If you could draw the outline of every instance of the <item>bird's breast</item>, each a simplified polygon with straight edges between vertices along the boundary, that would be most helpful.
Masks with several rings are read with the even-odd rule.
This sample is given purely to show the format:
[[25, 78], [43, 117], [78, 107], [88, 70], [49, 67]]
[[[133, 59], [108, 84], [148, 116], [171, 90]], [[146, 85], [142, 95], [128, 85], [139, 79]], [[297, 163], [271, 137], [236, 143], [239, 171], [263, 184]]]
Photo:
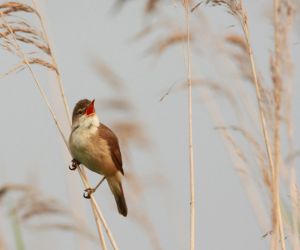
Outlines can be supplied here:
[[75, 130], [72, 133], [69, 140], [69, 144], [71, 153], [74, 158], [83, 164], [91, 170], [100, 174], [109, 175], [114, 171], [114, 165], [111, 158], [109, 146], [105, 140], [101, 139], [98, 135], [97, 127], [87, 129], [87, 128], [82, 129], [80, 127]]

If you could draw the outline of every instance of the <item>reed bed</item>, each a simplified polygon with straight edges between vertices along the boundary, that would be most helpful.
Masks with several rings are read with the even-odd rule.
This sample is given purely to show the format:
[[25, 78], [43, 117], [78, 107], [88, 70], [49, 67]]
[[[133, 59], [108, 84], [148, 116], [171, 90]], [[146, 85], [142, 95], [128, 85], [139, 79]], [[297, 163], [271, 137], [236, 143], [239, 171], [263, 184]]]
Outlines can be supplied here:
[[[207, 109], [215, 130], [221, 138], [257, 218], [261, 231], [261, 238], [268, 242], [269, 249], [274, 250], [299, 249], [299, 192], [297, 180], [297, 159], [300, 155], [295, 138], [293, 110], [293, 72], [299, 65], [293, 65], [291, 41], [291, 35], [297, 10], [293, 0], [273, 0], [272, 11], [273, 46], [270, 51], [268, 69], [259, 69], [253, 36], [256, 34], [251, 30], [252, 19], [243, 0], [172, 1], [170, 9], [177, 13], [174, 18], [160, 13], [166, 11], [166, 2], [157, 0], [144, 1], [143, 15], [147, 18], [157, 16], [156, 22], [145, 25], [129, 42], [138, 43], [159, 31], [164, 34], [155, 38], [150, 47], [146, 48], [147, 54], [159, 59], [166, 53], [180, 48], [184, 55], [182, 59], [186, 68], [185, 78], [171, 84], [158, 101], [161, 105], [173, 95], [183, 92], [187, 94], [187, 115], [188, 131], [182, 131], [188, 134], [187, 149], [188, 153], [187, 166], [184, 170], [189, 173], [189, 179], [186, 184], [189, 188], [189, 197], [184, 199], [190, 210], [185, 215], [189, 220], [189, 230], [184, 229], [182, 237], [189, 239], [187, 249], [202, 249], [197, 233], [203, 231], [207, 226], [196, 220], [199, 203], [205, 196], [201, 190], [196, 190], [196, 185], [199, 178], [195, 173], [206, 174], [200, 170], [206, 167], [195, 163], [194, 158], [206, 154], [194, 148], [194, 132], [193, 121], [197, 119], [198, 97]], [[66, 133], [51, 104], [36, 73], [36, 64], [46, 71], [52, 72], [55, 76], [67, 123], [71, 124], [69, 107], [59, 69], [47, 33], [44, 19], [40, 12], [36, 2], [32, 0], [32, 4], [17, 2], [5, 2], [0, 4], [0, 41], [2, 48], [18, 58], [19, 62], [8, 71], [3, 73], [2, 77], [24, 70], [28, 70], [47, 107], [63, 141], [68, 150]], [[31, 185], [8, 184], [0, 187], [0, 204], [12, 193], [19, 193], [14, 204], [10, 209], [14, 223], [15, 240], [21, 250], [25, 247], [18, 227], [37, 217], [57, 215], [69, 219], [67, 223], [60, 220], [32, 226], [37, 229], [71, 231], [94, 241], [97, 237], [87, 229], [83, 228], [73, 215], [55, 199], [46, 198]], [[146, 151], [152, 147], [152, 141], [138, 115], [133, 101], [127, 95], [126, 83], [113, 68], [100, 58], [92, 59], [91, 67], [113, 93], [111, 97], [99, 100], [104, 110], [125, 114], [129, 119], [115, 119], [112, 126], [119, 136], [125, 148], [123, 152], [128, 163], [132, 162], [131, 144], [133, 144]], [[215, 48], [219, 48], [220, 62], [224, 53], [237, 72], [230, 80], [230, 85], [212, 76], [207, 76], [201, 62], [198, 43], [205, 43], [205, 36], [211, 37]], [[161, 240], [164, 236], [157, 234], [158, 225], [154, 223], [145, 208], [133, 205], [131, 211], [131, 219], [140, 225], [147, 236], [153, 249], [163, 249]], [[237, 24], [234, 28], [217, 35], [210, 33], [209, 23], [199, 24], [199, 20], [204, 21], [207, 9], [222, 7]], [[109, 249], [108, 240], [112, 249], [120, 249], [94, 196], [91, 196], [91, 204], [101, 249]], [[129, 203], [134, 204], [148, 194], [146, 184], [135, 172], [134, 167], [130, 167], [127, 172]], [[166, 182], [164, 171], [153, 175], [154, 183], [160, 187]], [[90, 184], [84, 169], [79, 167], [78, 172], [83, 184], [87, 188]], [[0, 250], [5, 249], [6, 243], [0, 232]], [[36, 20], [34, 25], [25, 18], [29, 15]], [[224, 113], [224, 100], [229, 111]], [[120, 6], [128, 3], [119, 1]], [[229, 66], [224, 61], [224, 69]], [[213, 23], [214, 17], [208, 17]]]

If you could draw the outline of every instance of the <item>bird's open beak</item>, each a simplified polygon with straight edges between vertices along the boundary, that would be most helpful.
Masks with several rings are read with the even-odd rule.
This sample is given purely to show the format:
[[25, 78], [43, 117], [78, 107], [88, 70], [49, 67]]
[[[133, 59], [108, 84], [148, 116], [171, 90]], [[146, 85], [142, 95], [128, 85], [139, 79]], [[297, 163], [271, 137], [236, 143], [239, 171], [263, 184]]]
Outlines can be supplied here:
[[92, 100], [88, 107], [87, 106], [86, 113], [84, 113], [88, 116], [94, 114], [95, 113], [94, 104], [95, 100]]

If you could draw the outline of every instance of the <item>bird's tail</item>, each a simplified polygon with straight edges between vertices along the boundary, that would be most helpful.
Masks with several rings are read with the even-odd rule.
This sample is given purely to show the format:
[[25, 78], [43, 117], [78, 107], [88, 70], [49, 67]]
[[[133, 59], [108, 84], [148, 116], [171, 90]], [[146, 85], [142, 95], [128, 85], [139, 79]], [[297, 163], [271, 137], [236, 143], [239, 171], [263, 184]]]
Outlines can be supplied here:
[[119, 213], [126, 217], [128, 212], [123, 190], [122, 185], [120, 178], [116, 175], [115, 176], [107, 178], [108, 183], [111, 190], [115, 198], [116, 203], [118, 208]]

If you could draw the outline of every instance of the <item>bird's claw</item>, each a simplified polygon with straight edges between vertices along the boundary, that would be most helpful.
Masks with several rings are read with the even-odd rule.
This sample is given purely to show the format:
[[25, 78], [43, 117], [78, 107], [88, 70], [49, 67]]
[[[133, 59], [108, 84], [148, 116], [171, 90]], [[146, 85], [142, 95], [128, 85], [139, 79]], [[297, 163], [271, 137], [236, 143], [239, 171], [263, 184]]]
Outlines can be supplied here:
[[72, 163], [69, 167], [69, 169], [73, 171], [77, 169], [77, 168], [80, 164], [81, 163], [76, 160], [74, 159], [73, 158]]
[[91, 194], [95, 192], [95, 189], [93, 188], [88, 188], [84, 190], [83, 197], [87, 199], [90, 199], [91, 198]]

